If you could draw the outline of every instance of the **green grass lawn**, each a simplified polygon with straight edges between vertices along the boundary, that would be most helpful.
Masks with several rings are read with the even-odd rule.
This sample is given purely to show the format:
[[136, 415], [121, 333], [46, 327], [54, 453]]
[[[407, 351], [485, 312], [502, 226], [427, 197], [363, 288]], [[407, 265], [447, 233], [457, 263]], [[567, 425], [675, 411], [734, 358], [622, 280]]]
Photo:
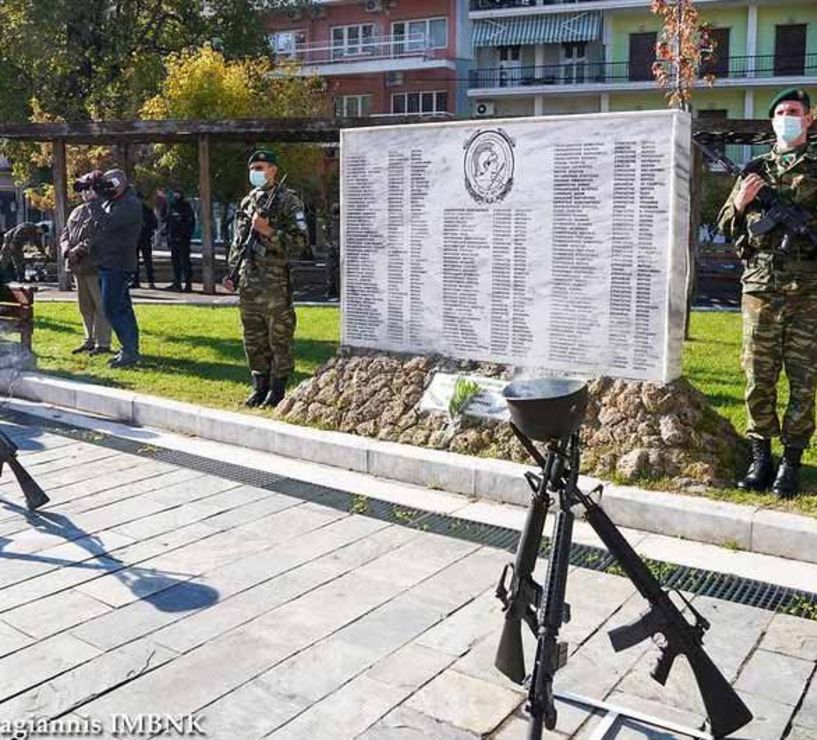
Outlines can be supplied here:
[[[81, 322], [74, 303], [36, 303], [36, 325], [34, 347], [40, 370], [72, 379], [103, 384], [194, 403], [237, 411], [247, 411], [242, 402], [249, 391], [249, 377], [241, 343], [241, 329], [237, 309], [228, 307], [136, 305], [141, 334], [142, 366], [133, 370], [115, 370], [107, 367], [107, 357], [72, 356], [70, 351], [82, 341]], [[731, 421], [741, 434], [746, 422], [743, 400], [743, 377], [740, 365], [740, 315], [736, 313], [695, 312], [691, 322], [691, 338], [684, 347], [684, 372], [691, 382], [707, 396], [716, 410]], [[317, 366], [335, 353], [339, 339], [339, 310], [334, 307], [299, 307], [295, 349], [296, 371], [289, 383], [295, 385], [311, 375]], [[735, 489], [709, 492], [716, 498], [817, 514], [817, 452], [813, 448], [807, 451], [804, 483], [812, 495], [804, 496], [793, 503], [782, 504], [770, 495], [746, 494]], [[781, 380], [779, 395], [781, 406], [786, 401], [787, 389]]]
[[[136, 369], [112, 369], [107, 366], [108, 356], [71, 355], [71, 350], [80, 344], [83, 338], [81, 321], [75, 303], [36, 303], [36, 328], [34, 334], [34, 349], [40, 370], [71, 379], [102, 384], [218, 408], [246, 411], [243, 402], [250, 390], [250, 378], [242, 348], [240, 319], [236, 307], [139, 305], [135, 306], [140, 332], [140, 349], [144, 362]], [[339, 335], [339, 311], [334, 308], [300, 307], [297, 311], [297, 329], [295, 346], [296, 370], [290, 380], [290, 385], [296, 385], [312, 374], [318, 365], [336, 353]]]

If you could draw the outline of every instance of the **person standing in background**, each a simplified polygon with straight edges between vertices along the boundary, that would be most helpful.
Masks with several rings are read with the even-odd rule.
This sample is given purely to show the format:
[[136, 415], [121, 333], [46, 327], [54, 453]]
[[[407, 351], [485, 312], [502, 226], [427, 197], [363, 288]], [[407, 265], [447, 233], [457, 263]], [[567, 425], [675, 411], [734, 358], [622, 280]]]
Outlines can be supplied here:
[[172, 192], [172, 199], [168, 202], [167, 219], [167, 239], [170, 250], [174, 276], [173, 282], [167, 289], [188, 292], [192, 292], [192, 266], [190, 254], [190, 245], [195, 225], [195, 215], [192, 207], [189, 202], [185, 199], [183, 191], [179, 188], [175, 188]]
[[87, 352], [92, 355], [110, 353], [111, 327], [104, 314], [100, 285], [99, 273], [95, 265], [91, 262], [89, 250], [89, 236], [94, 225], [93, 212], [90, 202], [99, 198], [95, 188], [102, 178], [102, 171], [95, 170], [77, 179], [74, 185], [74, 190], [79, 193], [83, 202], [71, 212], [59, 238], [60, 253], [67, 262], [70, 271], [76, 280], [79, 310], [82, 318], [85, 335], [85, 341], [72, 351], [72, 355]]
[[[138, 253], [144, 263], [146, 276], [149, 289], [155, 289], [152, 253], [153, 242], [158, 225], [158, 220], [153, 210], [149, 207], [140, 193], [136, 193], [141, 202], [143, 215], [142, 228], [139, 238], [138, 249]], [[137, 264], [137, 269], [134, 275], [134, 279], [131, 287], [136, 288], [140, 288], [140, 278], [139, 267]]]
[[129, 292], [130, 280], [137, 266], [137, 247], [142, 225], [142, 207], [122, 170], [115, 169], [104, 172], [102, 184], [97, 189], [102, 197], [90, 202], [96, 224], [89, 237], [91, 261], [99, 267], [102, 300], [105, 314], [121, 344], [121, 352], [108, 363], [113, 367], [121, 368], [136, 365], [139, 361], [139, 331]]

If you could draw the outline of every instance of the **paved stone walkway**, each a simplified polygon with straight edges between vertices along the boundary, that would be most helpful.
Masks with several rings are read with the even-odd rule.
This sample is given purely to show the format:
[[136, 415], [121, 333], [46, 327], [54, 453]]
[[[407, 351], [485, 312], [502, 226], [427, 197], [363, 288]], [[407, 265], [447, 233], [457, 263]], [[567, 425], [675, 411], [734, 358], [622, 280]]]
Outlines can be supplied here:
[[[491, 665], [502, 618], [493, 591], [507, 552], [410, 529], [98, 446], [27, 428], [1, 425], [21, 446], [21, 459], [53, 500], [44, 514], [26, 516], [16, 484], [5, 470], [0, 487], [0, 738], [5, 723], [41, 717], [97, 720], [105, 729], [94, 737], [113, 737], [112, 716], [196, 713], [209, 738], [417, 740], [525, 739], [522, 690], [506, 681]], [[757, 717], [739, 738], [804, 740], [817, 737], [817, 623], [700, 597], [695, 604], [714, 624], [706, 639], [709, 651]], [[639, 614], [645, 605], [626, 579], [574, 568], [568, 581], [574, 619], [563, 631], [573, 650], [568, 665], [558, 675], [557, 688], [631, 707], [692, 727], [702, 724], [703, 709], [686, 662], [679, 660], [665, 689], [648, 678], [654, 646], [640, 646], [615, 655], [605, 632]], [[594, 738], [604, 715], [561, 702], [558, 731], [545, 737]], [[684, 738], [631, 723], [619, 724], [607, 738]]]

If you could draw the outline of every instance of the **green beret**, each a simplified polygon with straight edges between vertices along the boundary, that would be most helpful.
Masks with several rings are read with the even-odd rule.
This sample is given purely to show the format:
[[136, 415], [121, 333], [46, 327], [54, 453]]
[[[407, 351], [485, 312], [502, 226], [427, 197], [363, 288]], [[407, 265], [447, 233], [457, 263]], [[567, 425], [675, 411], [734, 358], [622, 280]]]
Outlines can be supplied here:
[[809, 95], [803, 90], [799, 88], [789, 88], [782, 91], [775, 96], [770, 105], [768, 113], [769, 118], [774, 117], [776, 106], [782, 102], [791, 100], [802, 103], [807, 113], [811, 108], [811, 103]]
[[249, 159], [248, 166], [256, 162], [265, 162], [277, 166], [278, 163], [276, 154], [270, 150], [265, 150], [261, 149], [254, 152]]

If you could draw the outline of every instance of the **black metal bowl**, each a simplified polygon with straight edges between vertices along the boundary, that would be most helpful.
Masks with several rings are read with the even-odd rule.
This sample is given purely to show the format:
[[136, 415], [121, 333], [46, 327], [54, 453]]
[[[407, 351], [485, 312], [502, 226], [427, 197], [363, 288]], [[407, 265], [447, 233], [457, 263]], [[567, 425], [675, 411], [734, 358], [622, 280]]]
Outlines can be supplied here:
[[583, 380], [568, 378], [539, 378], [512, 382], [502, 390], [510, 412], [512, 421], [518, 429], [531, 439], [541, 441], [566, 437], [578, 430], [583, 421], [588, 399], [587, 383]]

